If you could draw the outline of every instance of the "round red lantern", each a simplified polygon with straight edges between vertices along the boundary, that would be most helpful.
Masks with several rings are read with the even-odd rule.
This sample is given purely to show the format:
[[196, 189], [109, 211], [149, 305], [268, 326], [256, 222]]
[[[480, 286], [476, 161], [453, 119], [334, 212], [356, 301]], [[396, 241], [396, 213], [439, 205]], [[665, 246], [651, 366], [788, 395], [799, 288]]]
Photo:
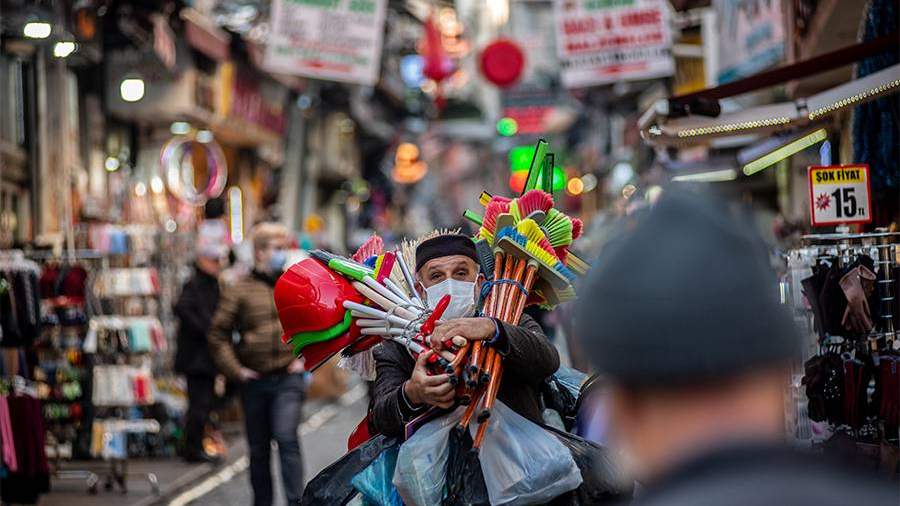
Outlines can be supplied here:
[[498, 39], [485, 47], [480, 56], [480, 63], [481, 71], [487, 80], [501, 88], [509, 87], [519, 79], [524, 69], [525, 58], [522, 50], [518, 44], [508, 39]]

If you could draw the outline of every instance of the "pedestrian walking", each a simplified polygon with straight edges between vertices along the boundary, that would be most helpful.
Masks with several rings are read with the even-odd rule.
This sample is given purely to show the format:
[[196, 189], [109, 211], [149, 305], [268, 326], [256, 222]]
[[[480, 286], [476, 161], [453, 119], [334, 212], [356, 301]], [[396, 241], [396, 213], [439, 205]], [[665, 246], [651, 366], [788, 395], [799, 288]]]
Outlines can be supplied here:
[[[273, 501], [273, 487], [270, 465], [272, 440], [277, 443], [284, 492], [289, 504], [297, 504], [302, 496], [303, 476], [298, 429], [304, 392], [303, 364], [281, 340], [282, 331], [274, 301], [274, 285], [285, 267], [289, 236], [286, 227], [272, 223], [260, 223], [252, 232], [255, 266], [250, 274], [223, 288], [218, 309], [214, 317], [210, 334], [210, 344], [213, 357], [226, 376], [241, 384], [241, 396], [245, 420], [246, 435], [250, 452], [250, 476], [255, 506], [270, 506]], [[232, 337], [235, 331], [240, 337], [236, 344]]]
[[209, 454], [204, 450], [203, 440], [215, 399], [215, 379], [219, 372], [213, 360], [209, 349], [208, 336], [211, 322], [219, 301], [219, 275], [227, 259], [228, 247], [213, 236], [201, 232], [198, 236], [193, 276], [185, 283], [174, 307], [174, 313], [179, 322], [175, 363], [175, 371], [185, 375], [187, 383], [188, 407], [185, 419], [185, 444], [183, 458], [189, 462], [215, 462], [219, 456]]
[[776, 279], [770, 267], [768, 254], [752, 223], [712, 196], [690, 190], [668, 190], [657, 204], [620, 243], [609, 246], [590, 277], [580, 307], [578, 331], [597, 369], [610, 382], [605, 398], [614, 441], [618, 443], [635, 477], [645, 486], [635, 502], [641, 505], [765, 505], [782, 504], [821, 506], [857, 504], [895, 506], [900, 503], [897, 486], [826, 464], [822, 459], [800, 453], [785, 445], [784, 399], [791, 363], [798, 357], [799, 341], [790, 316], [776, 299]]

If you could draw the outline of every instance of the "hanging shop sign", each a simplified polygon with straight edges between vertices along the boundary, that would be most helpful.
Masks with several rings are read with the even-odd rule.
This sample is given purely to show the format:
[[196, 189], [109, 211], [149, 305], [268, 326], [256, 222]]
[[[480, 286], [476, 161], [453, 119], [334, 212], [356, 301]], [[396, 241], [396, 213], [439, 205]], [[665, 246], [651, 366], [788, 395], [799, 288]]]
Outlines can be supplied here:
[[379, 77], [382, 43], [387, 0], [273, 0], [271, 30], [266, 50], [265, 67], [270, 71], [327, 80], [373, 85], [377, 82]]
[[778, 63], [784, 58], [785, 44], [784, 15], [782, 9], [783, 2], [768, 0], [715, 0], [713, 4], [719, 20], [719, 65], [718, 82], [722, 84], [755, 74]]
[[[177, 198], [186, 203], [196, 206], [203, 206], [207, 200], [218, 197], [223, 193], [227, 180], [227, 168], [225, 156], [218, 144], [213, 141], [201, 142], [193, 138], [185, 136], [179, 136], [170, 140], [161, 150], [159, 165], [169, 191]], [[203, 188], [198, 188], [195, 183], [194, 163], [192, 153], [198, 147], [204, 151], [206, 162], [206, 182]]]
[[563, 84], [568, 88], [577, 88], [623, 81], [664, 77], [674, 74], [674, 65], [671, 53], [672, 39], [669, 21], [669, 9], [666, 0], [554, 0], [557, 44], [562, 70], [561, 75]]
[[810, 213], [812, 226], [829, 226], [849, 224], [868, 223], [872, 221], [871, 212], [871, 187], [869, 166], [864, 164], [852, 165], [812, 166], [808, 168]]

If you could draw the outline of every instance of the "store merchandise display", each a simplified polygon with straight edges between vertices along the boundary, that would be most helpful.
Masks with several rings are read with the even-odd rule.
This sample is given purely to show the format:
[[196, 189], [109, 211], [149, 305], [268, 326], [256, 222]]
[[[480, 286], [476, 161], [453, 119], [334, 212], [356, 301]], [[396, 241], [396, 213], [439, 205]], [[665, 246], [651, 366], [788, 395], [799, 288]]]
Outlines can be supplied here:
[[785, 301], [793, 306], [797, 318], [809, 332], [810, 338], [803, 372], [796, 375], [794, 383], [793, 436], [799, 441], [826, 449], [853, 446], [857, 457], [882, 467], [889, 473], [897, 473], [900, 452], [900, 347], [897, 331], [900, 315], [897, 295], [898, 279], [897, 244], [900, 233], [875, 233], [871, 234], [830, 234], [806, 236], [807, 246], [787, 253], [789, 272], [784, 282]]

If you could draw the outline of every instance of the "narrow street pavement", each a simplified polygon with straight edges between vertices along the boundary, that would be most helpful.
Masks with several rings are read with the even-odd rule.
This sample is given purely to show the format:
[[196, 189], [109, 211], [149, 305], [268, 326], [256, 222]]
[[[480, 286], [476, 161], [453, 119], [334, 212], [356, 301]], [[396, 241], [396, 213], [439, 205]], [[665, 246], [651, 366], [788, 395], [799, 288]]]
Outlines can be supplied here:
[[[300, 429], [304, 466], [305, 480], [310, 479], [346, 452], [346, 442], [349, 435], [365, 414], [367, 401], [365, 385], [359, 384], [352, 388], [335, 403], [310, 402], [305, 407], [305, 419]], [[200, 506], [244, 506], [252, 504], [252, 497], [247, 466], [246, 449], [243, 445], [232, 450], [240, 456], [214, 474], [194, 484], [169, 501], [161, 503], [173, 506], [193, 505]], [[275, 479], [276, 505], [284, 505], [285, 501], [281, 488], [276, 454], [273, 450], [273, 475]]]

